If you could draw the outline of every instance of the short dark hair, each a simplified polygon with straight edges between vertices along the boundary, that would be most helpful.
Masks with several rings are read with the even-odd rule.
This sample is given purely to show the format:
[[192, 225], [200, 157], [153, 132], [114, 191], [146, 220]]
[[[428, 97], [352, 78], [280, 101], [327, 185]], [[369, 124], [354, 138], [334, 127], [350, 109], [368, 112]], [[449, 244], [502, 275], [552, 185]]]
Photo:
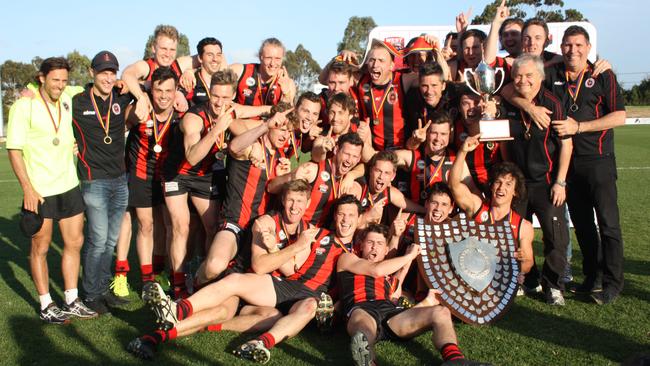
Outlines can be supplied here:
[[458, 33], [456, 32], [449, 32], [445, 37], [445, 44], [450, 37], [453, 40], [458, 38]]
[[151, 82], [152, 86], [155, 82], [161, 83], [173, 78], [175, 84], [178, 84], [179, 79], [176, 73], [169, 67], [158, 67], [153, 73], [151, 78]]
[[333, 203], [331, 212], [334, 213], [336, 212], [339, 206], [347, 204], [354, 204], [357, 209], [358, 214], [361, 215], [363, 211], [363, 208], [360, 201], [353, 195], [349, 194], [344, 194], [334, 201]]
[[421, 79], [426, 76], [434, 75], [438, 75], [444, 82], [444, 72], [441, 66], [436, 62], [426, 62], [421, 65], [419, 69], [419, 79]]
[[518, 18], [509, 18], [504, 21], [499, 29], [499, 38], [501, 38], [503, 32], [506, 27], [512, 24], [514, 24], [519, 25], [522, 29], [523, 32], [524, 23], [523, 19], [516, 17]]
[[238, 77], [231, 69], [227, 69], [225, 70], [217, 71], [212, 75], [210, 83], [210, 88], [216, 85], [230, 85], [236, 91], [237, 85], [237, 81]]
[[338, 139], [336, 144], [338, 148], [340, 148], [346, 143], [356, 146], [360, 146], [363, 147], [364, 143], [360, 136], [355, 132], [348, 132], [348, 133], [341, 135]]
[[489, 172], [489, 187], [493, 185], [497, 178], [508, 175], [511, 175], [515, 181], [515, 195], [513, 199], [512, 204], [518, 203], [526, 199], [527, 194], [525, 178], [520, 168], [515, 164], [511, 162], [502, 162], [494, 165]]
[[221, 42], [217, 39], [212, 37], [206, 37], [199, 41], [197, 45], [197, 52], [199, 56], [202, 56], [204, 52], [205, 47], [209, 45], [217, 45], [223, 52], [223, 47]]
[[389, 230], [388, 226], [381, 224], [374, 223], [370, 223], [359, 233], [358, 238], [359, 242], [363, 242], [367, 237], [370, 233], [378, 233], [385, 237], [387, 241], [389, 237]]
[[296, 103], [296, 107], [300, 106], [303, 101], [306, 100], [314, 103], [318, 103], [320, 106], [320, 98], [316, 93], [309, 91], [302, 93], [299, 97]]
[[396, 154], [392, 151], [387, 150], [383, 150], [378, 152], [372, 157], [368, 163], [367, 167], [371, 168], [379, 161], [387, 161], [391, 163], [396, 170], [399, 160]]
[[482, 44], [485, 40], [486, 40], [487, 36], [484, 32], [478, 29], [471, 29], [464, 32], [463, 33], [460, 39], [460, 44], [462, 45], [465, 40], [471, 37], [475, 37], [479, 39]]
[[354, 73], [352, 66], [345, 62], [337, 61], [338, 62], [334, 62], [329, 66], [328, 73], [340, 74], [344, 74], [348, 76], [348, 77], [352, 77]]
[[333, 104], [337, 104], [341, 106], [344, 110], [349, 112], [351, 114], [356, 114], [356, 104], [354, 100], [348, 95], [342, 92], [334, 95], [329, 98], [327, 105], [328, 111]]
[[567, 37], [579, 35], [583, 35], [588, 43], [590, 43], [590, 39], [589, 34], [586, 29], [581, 26], [576, 25], [572, 25], [565, 30], [562, 40], [563, 44]]
[[428, 121], [422, 121], [425, 122], [431, 121], [433, 126], [433, 124], [443, 124], [447, 123], [448, 124], [452, 127], [452, 123], [451, 118], [448, 112], [444, 110], [439, 110], [441, 111], [436, 111], [431, 114], [428, 118], [427, 117]]
[[523, 34], [525, 30], [529, 27], [534, 25], [542, 27], [544, 31], [546, 41], [545, 46], [547, 46], [549, 34], [549, 29], [547, 24], [546, 21], [540, 18], [531, 18], [526, 21], [522, 29], [522, 34]]
[[65, 58], [61, 57], [50, 57], [43, 60], [39, 68], [39, 70], [36, 80], [39, 85], [41, 84], [40, 80], [38, 76], [42, 76], [45, 77], [52, 71], [60, 69], [64, 69], [70, 72], [70, 66], [68, 62]]
[[437, 182], [430, 186], [427, 190], [427, 201], [429, 201], [433, 195], [439, 195], [437, 194], [447, 195], [450, 199], [453, 204], [454, 201], [453, 196], [448, 184], [447, 184], [443, 182]]

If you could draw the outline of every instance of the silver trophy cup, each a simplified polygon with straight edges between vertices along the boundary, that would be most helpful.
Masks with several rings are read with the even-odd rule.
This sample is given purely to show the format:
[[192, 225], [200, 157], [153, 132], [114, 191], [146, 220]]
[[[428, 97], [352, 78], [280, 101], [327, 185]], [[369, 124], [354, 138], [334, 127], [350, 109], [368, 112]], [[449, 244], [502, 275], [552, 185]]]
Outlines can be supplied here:
[[[491, 98], [502, 86], [505, 79], [505, 73], [502, 67], [493, 68], [488, 65], [482, 60], [475, 69], [466, 68], [463, 73], [466, 85], [476, 94], [480, 96], [486, 104]], [[480, 123], [481, 137], [481, 141], [489, 141], [510, 140], [509, 120], [497, 120], [492, 114], [484, 111]], [[501, 73], [500, 83], [496, 87], [496, 74]]]

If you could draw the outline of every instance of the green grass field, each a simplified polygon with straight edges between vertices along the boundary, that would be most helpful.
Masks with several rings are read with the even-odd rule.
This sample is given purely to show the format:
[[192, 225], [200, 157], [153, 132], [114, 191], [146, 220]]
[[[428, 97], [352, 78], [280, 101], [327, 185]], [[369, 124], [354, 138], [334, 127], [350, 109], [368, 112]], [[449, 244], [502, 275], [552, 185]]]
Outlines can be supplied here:
[[[609, 306], [601, 307], [567, 294], [567, 305], [562, 308], [548, 307], [541, 298], [519, 298], [508, 314], [495, 324], [483, 328], [456, 323], [460, 346], [469, 358], [491, 362], [497, 365], [602, 365], [617, 364], [632, 355], [650, 350], [650, 230], [646, 221], [650, 198], [647, 190], [650, 185], [650, 126], [626, 126], [616, 130], [619, 200], [625, 247], [625, 266], [626, 286], [622, 296]], [[153, 316], [132, 291], [132, 304], [99, 319], [74, 322], [67, 326], [45, 325], [38, 318], [36, 292], [29, 276], [28, 260], [29, 250], [28, 240], [20, 234], [17, 223], [22, 194], [4, 155], [0, 160], [0, 332], [1, 365], [36, 365], [141, 364], [123, 349], [129, 340], [153, 328]], [[326, 337], [310, 327], [297, 336], [272, 350], [271, 365], [350, 364], [347, 335], [342, 331]], [[207, 364], [218, 365], [249, 364], [232, 357], [229, 350], [251, 336], [231, 333], [200, 334], [164, 345], [156, 358], [156, 364], [166, 365], [189, 364]], [[406, 365], [439, 364], [441, 360], [430, 339], [430, 333], [426, 333], [410, 342], [397, 344], [381, 343], [378, 347], [378, 360], [380, 365]], [[61, 302], [62, 294], [60, 269], [61, 239], [57, 234], [49, 254], [51, 291], [56, 301]], [[574, 238], [573, 271], [579, 281], [581, 255]], [[130, 274], [130, 282], [139, 291], [139, 274], [137, 269]], [[538, 264], [542, 262], [539, 232], [535, 244]], [[137, 268], [137, 261], [134, 255], [130, 258], [131, 267]]]

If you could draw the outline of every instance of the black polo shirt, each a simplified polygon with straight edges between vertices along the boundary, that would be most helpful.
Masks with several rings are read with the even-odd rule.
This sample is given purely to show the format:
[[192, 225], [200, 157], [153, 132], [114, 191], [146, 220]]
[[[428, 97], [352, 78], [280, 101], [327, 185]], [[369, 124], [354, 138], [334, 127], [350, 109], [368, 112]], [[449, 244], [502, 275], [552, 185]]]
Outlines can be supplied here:
[[[511, 160], [521, 168], [528, 183], [545, 183], [550, 184], [556, 180], [561, 140], [555, 131], [550, 127], [543, 130], [537, 127], [530, 117], [524, 112], [503, 100], [501, 116], [510, 120], [510, 133], [515, 140], [508, 142]], [[565, 120], [566, 116], [560, 99], [542, 86], [532, 102], [537, 106], [542, 106], [553, 112], [550, 120]], [[526, 139], [526, 124], [529, 124], [530, 139]]]
[[77, 171], [80, 180], [109, 179], [117, 178], [125, 172], [125, 116], [126, 108], [133, 100], [133, 96], [128, 93], [121, 96], [118, 88], [113, 89], [112, 103], [109, 107], [110, 97], [105, 100], [98, 96], [94, 96], [97, 107], [105, 124], [110, 108], [110, 122], [108, 135], [112, 141], [109, 145], [104, 142], [106, 134], [97, 117], [91, 100], [92, 84], [88, 84], [83, 92], [73, 97], [73, 129], [79, 152], [77, 164]]
[[[574, 102], [569, 93], [566, 77], [566, 70], [564, 62], [545, 68], [546, 75], [545, 86], [560, 98], [566, 114], [579, 122], [598, 119], [612, 112], [625, 110], [624, 102], [621, 89], [617, 82], [615, 74], [609, 69], [596, 77], [592, 77], [593, 64], [589, 64], [581, 83], [576, 103], [579, 108], [575, 111], [571, 111], [571, 106]], [[602, 131], [580, 133], [573, 137], [574, 150], [574, 157], [589, 156], [605, 156], [614, 155], [614, 132], [612, 128]]]

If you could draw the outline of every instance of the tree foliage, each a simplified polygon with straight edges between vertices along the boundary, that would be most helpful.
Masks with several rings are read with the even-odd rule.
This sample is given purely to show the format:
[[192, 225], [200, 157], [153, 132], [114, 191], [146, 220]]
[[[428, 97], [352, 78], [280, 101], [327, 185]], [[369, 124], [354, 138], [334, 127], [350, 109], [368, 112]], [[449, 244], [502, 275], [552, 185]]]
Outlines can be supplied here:
[[354, 16], [349, 19], [348, 24], [344, 32], [343, 39], [338, 44], [337, 51], [339, 52], [343, 50], [350, 50], [362, 55], [365, 51], [368, 43], [368, 36], [370, 32], [376, 25], [376, 24], [372, 17], [360, 17]]
[[[19, 92], [29, 83], [35, 80], [38, 69], [34, 63], [29, 63], [17, 62], [10, 60], [6, 60], [0, 67], [0, 76], [1, 80], [3, 116], [5, 121], [8, 119], [8, 111], [11, 106], [19, 96]], [[40, 66], [40, 62], [38, 62], [38, 66]]]
[[310, 87], [317, 82], [318, 76], [321, 71], [321, 67], [319, 65], [313, 58], [311, 54], [302, 44], [298, 44], [295, 51], [287, 51], [286, 54], [284, 64], [289, 74], [293, 79], [298, 89], [298, 93], [310, 90]]
[[89, 72], [91, 61], [87, 56], [81, 54], [76, 50], [72, 50], [66, 57], [71, 68], [69, 73], [68, 80], [69, 85], [83, 86], [91, 81], [91, 77]]
[[634, 85], [630, 90], [624, 90], [624, 97], [626, 105], [650, 105], [650, 77], [646, 77], [645, 79], [641, 81], [638, 85]]
[[[507, 0], [506, 4], [510, 9], [512, 17], [518, 17], [523, 19], [530, 18], [541, 18], [548, 22], [559, 22], [586, 21], [582, 13], [575, 9], [564, 9], [564, 2], [561, 0]], [[500, 4], [502, 0], [495, 0], [484, 8], [482, 14], [473, 17], [472, 24], [490, 24], [494, 17], [497, 8]]]
[[[179, 32], [179, 39], [177, 47], [177, 57], [185, 56], [190, 55], [189, 38], [184, 34]], [[144, 50], [143, 61], [152, 57], [152, 47], [154, 40], [154, 34], [152, 33], [149, 37], [146, 43]]]

